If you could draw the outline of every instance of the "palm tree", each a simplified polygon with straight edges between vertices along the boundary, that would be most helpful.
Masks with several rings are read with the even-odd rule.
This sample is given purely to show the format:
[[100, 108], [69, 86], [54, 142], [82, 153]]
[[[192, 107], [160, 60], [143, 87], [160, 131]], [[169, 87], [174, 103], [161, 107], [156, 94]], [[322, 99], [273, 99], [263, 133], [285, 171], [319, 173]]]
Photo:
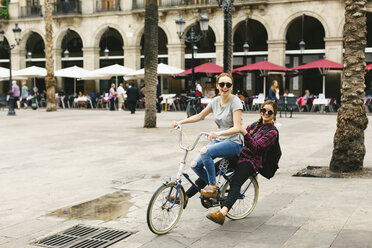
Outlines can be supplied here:
[[145, 87], [145, 94], [146, 98], [145, 111], [144, 128], [156, 128], [156, 91], [157, 75], [158, 53], [158, 4], [157, 0], [146, 0], [145, 13], [144, 43], [144, 57], [145, 79], [146, 86]]
[[230, 73], [231, 75], [232, 67], [233, 52], [232, 35], [232, 9], [234, 1], [235, 0], [218, 0], [218, 5], [222, 8], [224, 15], [224, 40], [223, 71], [226, 73]]
[[46, 101], [47, 105], [46, 107], [46, 111], [55, 111], [58, 109], [56, 108], [55, 91], [56, 81], [54, 75], [54, 70], [53, 47], [53, 35], [52, 20], [53, 22], [52, 15], [52, 5], [51, 0], [45, 0], [45, 21], [46, 39], [45, 37], [46, 43], [45, 49], [46, 65], [47, 75], [45, 81], [47, 92]]
[[367, 0], [361, 0], [357, 1], [351, 0], [345, 0], [345, 13], [344, 38], [345, 51], [343, 59], [344, 65], [342, 80], [341, 97], [341, 107], [338, 111], [337, 124], [337, 129], [334, 138], [334, 148], [332, 158], [330, 164], [330, 170], [336, 172], [352, 172], [362, 170], [364, 157], [366, 151], [364, 143], [364, 130], [366, 129], [368, 122], [364, 105], [365, 89], [364, 69], [365, 69], [366, 25], [366, 11]]

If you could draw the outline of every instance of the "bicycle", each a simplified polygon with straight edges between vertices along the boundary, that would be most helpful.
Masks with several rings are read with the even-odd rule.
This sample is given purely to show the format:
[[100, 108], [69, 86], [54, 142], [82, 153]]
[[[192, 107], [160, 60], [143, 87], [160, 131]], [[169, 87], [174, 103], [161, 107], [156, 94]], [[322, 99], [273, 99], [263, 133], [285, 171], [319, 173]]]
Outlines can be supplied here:
[[201, 98], [199, 97], [188, 97], [186, 101], [187, 101], [186, 112], [187, 117], [189, 117], [191, 116], [199, 113], [204, 109], [201, 103]]
[[[200, 194], [201, 188], [192, 182], [188, 174], [183, 172], [188, 153], [194, 149], [202, 136], [209, 137], [209, 134], [204, 132], [200, 133], [192, 146], [184, 146], [182, 143], [182, 128], [179, 126], [175, 129], [179, 131], [179, 147], [185, 151], [185, 155], [179, 166], [176, 178], [172, 181], [170, 177], [165, 178], [164, 182], [154, 193], [149, 203], [147, 211], [147, 223], [150, 230], [154, 233], [159, 235], [166, 234], [174, 228], [178, 222], [184, 209], [186, 195], [182, 183], [181, 177], [184, 176]], [[253, 210], [257, 203], [259, 191], [259, 186], [256, 178], [257, 174], [248, 178], [241, 188], [241, 194], [238, 199], [228, 213], [227, 217], [234, 220], [242, 219], [248, 216]], [[235, 171], [229, 167], [229, 163], [227, 159], [222, 159], [215, 164], [218, 165], [217, 180], [217, 184], [220, 189], [216, 198], [207, 198], [200, 196], [202, 206], [206, 208], [215, 207], [222, 207], [227, 198], [230, 188], [231, 179]], [[224, 179], [222, 183], [220, 179]]]

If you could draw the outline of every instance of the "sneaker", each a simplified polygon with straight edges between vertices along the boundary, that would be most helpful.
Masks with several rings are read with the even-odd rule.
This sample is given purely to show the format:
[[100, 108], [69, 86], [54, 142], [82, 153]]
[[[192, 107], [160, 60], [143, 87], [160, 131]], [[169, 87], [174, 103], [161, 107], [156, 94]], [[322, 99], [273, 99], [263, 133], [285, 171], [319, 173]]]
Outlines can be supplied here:
[[206, 216], [208, 219], [218, 224], [223, 225], [226, 217], [218, 210], [219, 211], [217, 211], [213, 213], [208, 213]]

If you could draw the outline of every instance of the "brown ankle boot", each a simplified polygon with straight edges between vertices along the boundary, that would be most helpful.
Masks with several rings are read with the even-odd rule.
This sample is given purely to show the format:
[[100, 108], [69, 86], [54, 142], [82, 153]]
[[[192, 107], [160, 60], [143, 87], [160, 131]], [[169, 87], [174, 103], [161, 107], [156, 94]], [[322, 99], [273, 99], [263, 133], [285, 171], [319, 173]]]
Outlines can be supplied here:
[[209, 185], [211, 186], [206, 186], [205, 188], [201, 190], [201, 195], [202, 195], [207, 198], [214, 198], [218, 196], [218, 189], [216, 185], [213, 186]]
[[[171, 195], [170, 197], [169, 195], [168, 202], [174, 203], [173, 202], [175, 198], [175, 196]], [[185, 209], [188, 203], [188, 199], [189, 199], [186, 195], [184, 204], [183, 209]], [[175, 204], [179, 204], [180, 203], [179, 199], [179, 195], [178, 195], [176, 200], [175, 203]]]
[[225, 220], [225, 217], [219, 210], [214, 213], [208, 213], [206, 216], [208, 219], [218, 224], [223, 225]]

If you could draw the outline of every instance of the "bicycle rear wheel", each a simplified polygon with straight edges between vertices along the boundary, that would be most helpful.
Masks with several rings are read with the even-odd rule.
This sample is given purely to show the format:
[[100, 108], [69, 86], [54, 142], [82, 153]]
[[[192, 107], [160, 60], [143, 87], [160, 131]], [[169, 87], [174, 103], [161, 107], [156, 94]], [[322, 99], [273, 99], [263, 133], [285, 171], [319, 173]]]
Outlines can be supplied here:
[[[252, 212], [256, 205], [258, 200], [259, 191], [259, 187], [256, 178], [250, 177], [246, 181], [241, 188], [241, 195], [229, 211], [227, 217], [234, 220], [242, 219], [248, 216]], [[225, 198], [228, 194], [230, 189], [230, 182], [227, 180], [221, 192], [221, 197]]]
[[[166, 184], [168, 185], [163, 185], [156, 190], [149, 203], [147, 211], [147, 223], [149, 228], [153, 233], [161, 235], [161, 234], [165, 234], [171, 230], [172, 230], [179, 220], [182, 213], [185, 200], [185, 193], [183, 187], [175, 184]], [[177, 195], [179, 200], [176, 200]], [[173, 198], [174, 200], [169, 200]]]

